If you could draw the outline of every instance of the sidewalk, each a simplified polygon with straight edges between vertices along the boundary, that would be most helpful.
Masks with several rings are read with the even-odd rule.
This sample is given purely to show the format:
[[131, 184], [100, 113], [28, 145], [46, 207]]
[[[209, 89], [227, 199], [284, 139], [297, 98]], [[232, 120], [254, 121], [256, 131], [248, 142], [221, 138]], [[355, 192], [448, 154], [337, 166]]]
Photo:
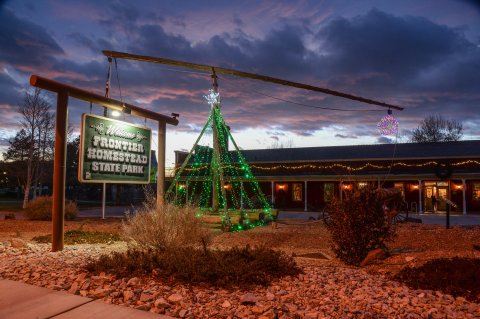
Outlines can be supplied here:
[[0, 279], [0, 318], [11, 319], [43, 318], [70, 319], [106, 319], [110, 318], [121, 319], [137, 318], [140, 319], [168, 319], [172, 317], [134, 309], [122, 306], [109, 304], [80, 296], [73, 295], [63, 291], [57, 291], [30, 285], [14, 281]]
[[[314, 219], [318, 219], [322, 217], [320, 212], [315, 212], [291, 211], [279, 211], [278, 218], [280, 220], [284, 219], [307, 220], [314, 218]], [[450, 215], [450, 226], [467, 226], [480, 225], [480, 215]], [[437, 213], [435, 214], [409, 214], [409, 217], [421, 219], [424, 224], [446, 225], [446, 213]]]

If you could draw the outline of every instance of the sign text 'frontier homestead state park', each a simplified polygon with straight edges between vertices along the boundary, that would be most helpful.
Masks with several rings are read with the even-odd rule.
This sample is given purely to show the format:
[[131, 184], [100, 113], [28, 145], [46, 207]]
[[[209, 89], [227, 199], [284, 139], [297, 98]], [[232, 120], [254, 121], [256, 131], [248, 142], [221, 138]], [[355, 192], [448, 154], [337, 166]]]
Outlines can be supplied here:
[[151, 129], [144, 127], [112, 119], [90, 114], [83, 114], [82, 119], [81, 137], [80, 142], [79, 178], [80, 182], [89, 183], [149, 183], [150, 167]]

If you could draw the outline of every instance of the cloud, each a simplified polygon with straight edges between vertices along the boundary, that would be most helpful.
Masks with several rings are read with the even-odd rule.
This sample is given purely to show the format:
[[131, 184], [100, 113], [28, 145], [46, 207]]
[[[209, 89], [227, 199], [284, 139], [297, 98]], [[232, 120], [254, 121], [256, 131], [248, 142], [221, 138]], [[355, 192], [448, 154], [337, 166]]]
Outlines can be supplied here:
[[387, 137], [383, 136], [377, 138], [377, 143], [382, 144], [390, 144], [394, 143], [394, 139], [392, 138]]
[[356, 135], [352, 134], [335, 134], [335, 137], [345, 139], [357, 139], [358, 137]]
[[475, 50], [475, 46], [458, 30], [437, 24], [423, 17], [399, 17], [374, 9], [364, 15], [360, 15], [350, 19], [338, 18], [332, 21], [319, 31], [316, 39], [322, 43], [318, 53], [322, 57], [321, 61], [325, 69], [324, 74], [335, 79], [334, 84], [347, 83], [361, 89], [369, 90], [390, 87], [389, 93], [401, 87], [410, 88], [409, 81], [414, 81], [424, 73], [436, 69], [449, 61], [456, 60], [467, 52]]
[[[428, 113], [441, 112], [447, 116], [480, 118], [471, 111], [473, 103], [478, 100], [477, 85], [480, 81], [480, 72], [475, 71], [480, 65], [479, 48], [467, 40], [461, 30], [437, 24], [424, 18], [395, 15], [376, 10], [350, 18], [338, 18], [323, 22], [317, 33], [312, 32], [312, 20], [306, 17], [302, 19], [279, 19], [273, 22], [274, 27], [253, 35], [247, 32], [250, 19], [230, 13], [225, 19], [234, 27], [228, 31], [220, 28], [216, 34], [205, 39], [190, 39], [186, 33], [174, 33], [167, 26], [174, 24], [178, 30], [191, 28], [190, 15], [161, 16], [126, 3], [116, 2], [104, 11], [100, 10], [93, 15], [100, 32], [79, 29], [68, 33], [75, 44], [81, 45], [90, 56], [86, 55], [84, 59], [75, 59], [59, 45], [47, 29], [17, 17], [10, 11], [0, 13], [11, 26], [9, 38], [0, 37], [1, 48], [0, 61], [22, 70], [44, 68], [47, 76], [99, 93], [103, 92], [106, 73], [106, 60], [98, 54], [102, 48], [214, 65], [268, 75], [330, 88], [406, 106], [405, 112], [395, 112], [404, 128], [413, 127]], [[266, 136], [279, 137], [279, 131], [291, 132], [300, 136], [312, 136], [315, 132], [338, 125], [346, 128], [335, 136], [339, 139], [370, 137], [377, 138], [375, 127], [381, 113], [342, 112], [326, 111], [301, 107], [260, 95], [257, 91], [281, 98], [314, 105], [354, 109], [367, 109], [371, 106], [331, 96], [248, 80], [232, 80], [229, 76], [219, 75], [220, 91], [224, 100], [222, 111], [227, 122], [236, 131], [257, 128], [266, 129]], [[210, 74], [191, 73], [185, 69], [118, 59], [118, 75], [124, 100], [163, 114], [181, 113], [180, 124], [175, 130], [189, 132], [201, 128], [207, 119], [209, 108], [202, 97], [211, 86]], [[0, 102], [11, 103], [18, 87], [0, 74], [0, 87], [16, 87], [0, 97]], [[114, 70], [111, 88], [112, 96], [120, 100], [116, 70]], [[77, 102], [80, 108], [72, 110], [73, 117], [84, 111], [85, 104]], [[28, 45], [18, 49], [17, 39]], [[33, 61], [27, 52], [36, 52]]]
[[10, 77], [5, 70], [0, 70], [0, 105], [2, 104], [17, 105], [20, 99], [19, 93], [20, 95], [21, 86]]
[[64, 55], [64, 51], [56, 41], [40, 26], [29, 21], [19, 19], [13, 12], [8, 9], [0, 10], [0, 48], [0, 63], [9, 64], [13, 64], [18, 66], [25, 65], [38, 67], [39, 65], [48, 66], [52, 65], [54, 60], [53, 56], [59, 56]]

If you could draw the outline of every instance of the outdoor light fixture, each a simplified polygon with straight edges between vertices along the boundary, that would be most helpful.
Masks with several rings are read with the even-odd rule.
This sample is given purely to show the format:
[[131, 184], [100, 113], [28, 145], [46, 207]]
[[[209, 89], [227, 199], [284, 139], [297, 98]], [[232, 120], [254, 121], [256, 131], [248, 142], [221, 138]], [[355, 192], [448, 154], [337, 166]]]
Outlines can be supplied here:
[[119, 111], [115, 110], [114, 109], [111, 113], [111, 115], [115, 117], [119, 117], [121, 114]]
[[123, 105], [122, 112], [127, 114], [131, 114], [131, 109], [124, 104]]
[[398, 121], [393, 117], [391, 108], [390, 110], [389, 108], [388, 113], [388, 114], [381, 119], [377, 125], [378, 130], [381, 135], [396, 135], [398, 132]]
[[459, 190], [463, 189], [463, 185], [459, 184], [461, 185], [455, 185], [455, 189]]

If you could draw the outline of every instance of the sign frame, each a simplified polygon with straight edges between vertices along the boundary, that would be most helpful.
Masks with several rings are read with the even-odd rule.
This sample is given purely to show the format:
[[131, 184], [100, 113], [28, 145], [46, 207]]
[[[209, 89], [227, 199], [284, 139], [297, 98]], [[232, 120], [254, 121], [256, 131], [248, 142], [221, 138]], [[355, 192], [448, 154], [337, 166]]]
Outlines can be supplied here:
[[[79, 147], [78, 170], [78, 179], [80, 183], [101, 184], [101, 183], [116, 184], [150, 184], [151, 160], [152, 136], [152, 129], [141, 125], [133, 124], [127, 122], [101, 116], [95, 114], [83, 113], [81, 118], [80, 141]], [[145, 150], [145, 156], [147, 156], [148, 165], [144, 174], [146, 181], [119, 180], [115, 180], [85, 179], [83, 175], [85, 150], [84, 146], [85, 142], [86, 117], [92, 117], [117, 123], [121, 125], [127, 125], [133, 127], [140, 128], [149, 132], [149, 148]]]

